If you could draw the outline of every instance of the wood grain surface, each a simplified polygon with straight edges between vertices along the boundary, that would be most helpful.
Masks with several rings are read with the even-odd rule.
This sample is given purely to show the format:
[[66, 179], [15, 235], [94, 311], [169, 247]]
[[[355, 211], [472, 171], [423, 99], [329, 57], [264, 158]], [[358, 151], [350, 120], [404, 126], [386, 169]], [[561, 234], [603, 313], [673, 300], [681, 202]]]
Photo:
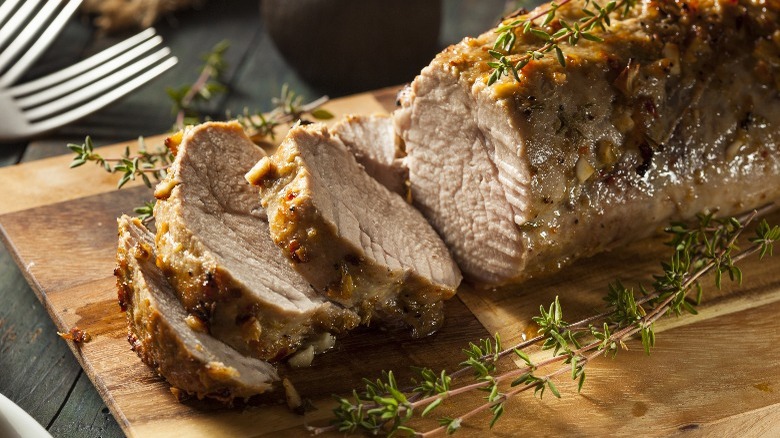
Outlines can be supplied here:
[[[344, 394], [361, 385], [361, 377], [377, 377], [382, 370], [391, 369], [407, 377], [410, 365], [454, 369], [460, 359], [459, 350], [479, 338], [498, 332], [507, 345], [534, 333], [530, 318], [559, 294], [569, 322], [599, 311], [607, 283], [619, 277], [626, 285], [648, 280], [665, 254], [660, 236], [571, 266], [558, 275], [499, 290], [476, 291], [465, 287], [447, 304], [445, 326], [433, 336], [415, 342], [402, 332], [362, 329], [341, 339], [335, 350], [316, 358], [311, 369], [282, 371], [292, 379], [302, 396], [311, 399], [319, 409], [303, 417], [288, 412], [275, 393], [258, 405], [227, 408], [193, 400], [178, 403], [165, 382], [139, 361], [127, 344], [124, 317], [117, 304], [113, 272], [116, 241], [116, 217], [151, 197], [147, 188], [141, 186], [115, 191], [115, 180], [93, 171], [90, 185], [74, 188], [73, 181], [84, 181], [84, 176], [66, 167], [70, 157], [55, 157], [0, 170], [0, 186], [12, 194], [0, 206], [0, 232], [10, 251], [59, 330], [66, 331], [75, 326], [88, 330], [94, 340], [82, 346], [69, 345], [127, 436], [306, 436], [303, 423], [327, 419], [333, 393]], [[506, 414], [491, 432], [494, 436], [514, 436], [520, 431], [532, 431], [535, 435], [776, 436], [780, 433], [780, 374], [777, 346], [780, 336], [775, 317], [780, 311], [780, 275], [777, 258], [760, 263], [752, 259], [744, 264], [745, 283], [742, 287], [706, 288], [706, 300], [699, 315], [660, 321], [657, 346], [648, 358], [634, 341], [614, 359], [600, 359], [589, 365], [588, 379], [581, 395], [564, 375], [557, 383], [563, 398], [540, 400], [525, 394], [509, 402]], [[395, 89], [332, 101], [327, 108], [336, 113], [385, 111], [393, 108]], [[462, 431], [464, 436], [485, 435], [488, 416], [471, 419]], [[441, 412], [452, 414], [481, 401], [472, 399], [447, 403]], [[53, 396], [66, 389], [52, 388]], [[104, 151], [125, 147], [117, 144]], [[58, 357], [42, 356], [50, 362]], [[780, 215], [770, 218], [777, 223]]]

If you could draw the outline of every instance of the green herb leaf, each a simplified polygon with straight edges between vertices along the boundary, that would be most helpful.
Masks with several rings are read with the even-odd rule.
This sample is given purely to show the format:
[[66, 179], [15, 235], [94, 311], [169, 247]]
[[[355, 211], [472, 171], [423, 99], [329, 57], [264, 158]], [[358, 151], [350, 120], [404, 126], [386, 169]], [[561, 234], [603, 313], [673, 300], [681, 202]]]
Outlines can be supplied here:
[[547, 384], [550, 390], [556, 398], [561, 398], [561, 396], [557, 388], [553, 382], [552, 380], [547, 380]]

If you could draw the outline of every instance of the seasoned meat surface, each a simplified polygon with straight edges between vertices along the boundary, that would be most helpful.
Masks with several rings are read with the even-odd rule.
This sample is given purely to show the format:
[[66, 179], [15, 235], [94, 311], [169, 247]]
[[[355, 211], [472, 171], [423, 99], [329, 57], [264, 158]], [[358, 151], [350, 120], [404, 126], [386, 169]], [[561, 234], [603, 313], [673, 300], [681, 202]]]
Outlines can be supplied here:
[[[488, 87], [490, 50], [498, 35], [492, 30], [478, 37], [466, 39], [440, 53], [401, 96], [402, 107], [394, 115], [396, 130], [404, 141], [413, 201], [448, 244], [465, 275], [479, 284], [491, 285], [512, 282], [554, 271], [574, 259], [597, 253], [650, 233], [668, 220], [689, 218], [704, 209], [729, 215], [780, 198], [780, 3], [747, 0], [645, 1], [639, 2], [625, 17], [614, 13], [609, 31], [598, 33], [604, 42], [581, 40], [575, 48], [564, 44], [566, 68], [559, 65], [553, 53], [520, 69], [518, 82], [509, 74]], [[583, 1], [575, 0], [560, 7], [557, 16], [546, 29], [551, 34], [560, 28], [559, 18], [574, 23], [582, 14]], [[542, 41], [518, 28], [515, 55], [539, 48]]]
[[333, 304], [319, 294], [297, 273], [292, 269], [271, 240], [268, 225], [258, 192], [244, 180], [243, 175], [265, 154], [250, 141], [238, 123], [206, 123], [187, 130], [177, 148], [177, 155], [167, 178], [157, 186], [155, 216], [157, 226], [156, 243], [158, 261], [188, 312], [201, 319], [213, 335], [243, 353], [263, 359], [274, 360], [286, 356], [323, 332], [338, 333], [354, 328], [361, 321], [357, 314]]
[[280, 380], [275, 369], [267, 362], [244, 356], [229, 346], [215, 339], [188, 314], [178, 300], [167, 280], [155, 263], [154, 236], [136, 219], [123, 216], [118, 220], [119, 238], [117, 257], [118, 265], [116, 272], [121, 307], [125, 310], [129, 329], [128, 339], [133, 349], [143, 361], [175, 387], [200, 398], [208, 397], [230, 402], [233, 398], [246, 398], [269, 390], [273, 382]]
[[267, 209], [272, 237], [290, 259], [294, 267], [320, 292], [346, 308], [355, 309], [365, 319], [402, 320], [412, 327], [415, 335], [428, 334], [438, 327], [442, 318], [442, 300], [452, 297], [462, 277], [444, 244], [422, 215], [397, 195], [369, 176], [340, 139], [321, 124], [293, 127], [275, 154], [261, 160], [247, 175], [248, 180], [261, 187], [263, 205]]

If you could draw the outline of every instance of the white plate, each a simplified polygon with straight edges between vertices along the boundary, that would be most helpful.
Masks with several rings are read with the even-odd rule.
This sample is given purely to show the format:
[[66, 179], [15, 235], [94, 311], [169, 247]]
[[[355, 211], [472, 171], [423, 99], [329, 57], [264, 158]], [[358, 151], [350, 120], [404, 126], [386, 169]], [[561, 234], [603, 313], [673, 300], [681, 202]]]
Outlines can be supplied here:
[[7, 398], [0, 393], [0, 420], [0, 424], [7, 423], [7, 425], [0, 426], [0, 436], [4, 431], [3, 429], [9, 425], [17, 435], [23, 438], [52, 438], [50, 434], [34, 419], [23, 410]]

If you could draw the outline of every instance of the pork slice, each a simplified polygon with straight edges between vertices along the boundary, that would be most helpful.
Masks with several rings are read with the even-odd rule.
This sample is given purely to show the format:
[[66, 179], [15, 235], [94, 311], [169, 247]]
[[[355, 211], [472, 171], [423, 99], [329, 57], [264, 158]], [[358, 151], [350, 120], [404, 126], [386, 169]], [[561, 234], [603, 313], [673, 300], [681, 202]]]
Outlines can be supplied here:
[[403, 320], [413, 328], [413, 335], [419, 336], [430, 333], [440, 325], [442, 318], [442, 300], [452, 297], [462, 277], [444, 244], [422, 215], [398, 196], [369, 176], [358, 163], [339, 137], [332, 135], [323, 124], [294, 127], [274, 154], [261, 160], [246, 176], [249, 181], [260, 186], [264, 204], [268, 213], [272, 238], [290, 259], [294, 268], [329, 299], [358, 312], [365, 319], [374, 317], [389, 321]]
[[251, 142], [237, 123], [206, 123], [187, 130], [182, 136], [175, 160], [166, 179], [158, 185], [156, 193], [155, 219], [157, 227], [156, 244], [158, 263], [166, 274], [187, 311], [202, 319], [214, 336], [244, 353], [263, 359], [274, 360], [286, 356], [323, 332], [340, 333], [353, 328], [359, 323], [359, 316], [330, 302], [319, 294], [297, 273], [292, 269], [271, 240], [267, 220], [256, 189], [247, 184], [242, 176], [265, 154]]
[[126, 313], [129, 331], [128, 338], [133, 349], [143, 361], [175, 387], [200, 398], [208, 397], [230, 402], [235, 398], [247, 398], [271, 389], [272, 383], [279, 380], [276, 370], [269, 363], [242, 355], [234, 349], [206, 333], [204, 328], [185, 311], [162, 272], [155, 264], [154, 235], [145, 228], [138, 219], [123, 216], [118, 219], [119, 239], [117, 255], [118, 265], [116, 272], [121, 306]]
[[[516, 223], [522, 221], [520, 208], [527, 200], [528, 182], [518, 177], [514, 177], [514, 197], [519, 207], [513, 207], [495, 161], [495, 143], [479, 126], [474, 114], [479, 110], [469, 88], [456, 76], [436, 65], [426, 68], [413, 82], [410, 93], [405, 93], [402, 102], [403, 107], [395, 113], [396, 126], [406, 145], [407, 156], [404, 161], [409, 171], [412, 198], [416, 207], [424, 214], [446, 242], [463, 272], [473, 280], [490, 283], [516, 276], [522, 267], [524, 252], [521, 234]], [[527, 173], [527, 166], [516, 156], [505, 154], [507, 160], [513, 160], [518, 173]], [[505, 172], [504, 178], [516, 175], [512, 172]], [[513, 169], [511, 165], [504, 165], [505, 170]]]
[[[491, 50], [499, 34], [494, 29], [476, 38], [468, 38], [440, 53], [401, 96], [401, 108], [394, 114], [395, 128], [404, 141], [412, 198], [446, 242], [466, 277], [483, 286], [507, 283], [553, 272], [572, 260], [597, 253], [650, 234], [662, 224], [691, 217], [705, 209], [727, 216], [780, 197], [780, 24], [780, 3], [706, 1], [696, 2], [695, 11], [673, 2], [641, 2], [625, 16], [614, 14], [609, 32], [599, 32], [604, 42], [582, 40], [575, 46], [564, 45], [565, 69], [552, 53], [521, 68], [518, 82], [510, 73], [489, 86]], [[512, 60], [540, 46], [539, 38], [518, 28]], [[558, 19], [576, 23], [585, 1], [574, 0], [558, 9], [551, 28], [559, 28]]]
[[389, 190], [406, 198], [408, 194], [407, 180], [408, 176], [408, 171], [402, 163], [403, 151], [398, 137], [395, 132], [392, 118], [388, 115], [347, 115], [332, 127], [332, 133], [338, 137], [364, 168], [366, 172]]

